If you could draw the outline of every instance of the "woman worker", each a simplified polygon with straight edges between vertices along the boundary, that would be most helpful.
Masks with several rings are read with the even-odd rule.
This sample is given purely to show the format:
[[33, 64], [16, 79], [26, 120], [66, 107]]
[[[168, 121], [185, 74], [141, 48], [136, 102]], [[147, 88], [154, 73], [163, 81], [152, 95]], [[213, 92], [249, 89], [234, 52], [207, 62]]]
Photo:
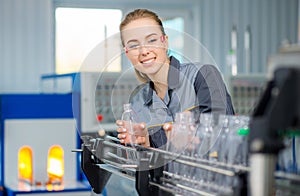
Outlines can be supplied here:
[[[127, 57], [134, 67], [137, 77], [143, 84], [136, 88], [132, 94], [129, 101], [133, 109], [139, 118], [139, 123], [134, 127], [136, 134], [136, 143], [140, 144], [146, 147], [164, 148], [167, 141], [167, 137], [165, 132], [171, 128], [170, 123], [174, 122], [175, 114], [179, 112], [187, 111], [191, 111], [196, 114], [212, 112], [227, 114], [234, 114], [234, 110], [232, 104], [230, 96], [223, 81], [222, 77], [217, 68], [212, 65], [202, 65], [195, 63], [180, 63], [174, 56], [168, 56], [168, 37], [165, 32], [162, 22], [154, 12], [146, 9], [136, 9], [125, 16], [120, 25], [121, 40]], [[130, 143], [130, 139], [125, 121], [117, 120], [118, 130], [118, 138], [125, 144]]]

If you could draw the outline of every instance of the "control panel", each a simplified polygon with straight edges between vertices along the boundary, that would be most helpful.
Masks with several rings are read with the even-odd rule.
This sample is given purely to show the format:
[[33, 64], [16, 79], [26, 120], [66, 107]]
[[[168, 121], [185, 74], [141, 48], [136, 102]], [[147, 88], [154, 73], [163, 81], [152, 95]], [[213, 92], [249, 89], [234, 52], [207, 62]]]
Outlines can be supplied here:
[[231, 76], [228, 81], [228, 85], [230, 86], [229, 90], [231, 95], [232, 100], [235, 111], [236, 114], [241, 115], [250, 115], [253, 111], [263, 91], [264, 91], [267, 80], [266, 76], [262, 75], [240, 75], [236, 76]]
[[[125, 72], [84, 72], [68, 74], [45, 76], [42, 77], [42, 83], [43, 91], [47, 93], [66, 93], [70, 91], [75, 94], [79, 92], [80, 96], [74, 96], [73, 103], [73, 110], [79, 110], [80, 117], [77, 119], [81, 119], [78, 124], [81, 128], [82, 133], [96, 132], [101, 129], [108, 131], [116, 130], [115, 120], [120, 119], [123, 111], [123, 104], [128, 103], [130, 95], [136, 87], [140, 84], [137, 79], [133, 70], [130, 70]], [[65, 86], [62, 91], [61, 86]], [[76, 97], [81, 97], [77, 101]]]
[[103, 73], [81, 73], [81, 96], [82, 130], [87, 132], [96, 130], [100, 129], [111, 130], [115, 130], [115, 120], [120, 119], [123, 111], [123, 104], [128, 103], [130, 96], [133, 91], [139, 84], [133, 72], [121, 73], [105, 72]]

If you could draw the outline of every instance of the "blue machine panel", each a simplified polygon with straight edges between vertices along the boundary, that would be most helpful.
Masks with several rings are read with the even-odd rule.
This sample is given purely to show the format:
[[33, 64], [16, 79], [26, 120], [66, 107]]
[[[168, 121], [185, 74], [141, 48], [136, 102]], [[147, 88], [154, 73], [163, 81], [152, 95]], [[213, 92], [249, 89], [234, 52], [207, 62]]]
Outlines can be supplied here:
[[[4, 146], [4, 120], [9, 119], [23, 119], [56, 118], [76, 118], [78, 123], [80, 120], [77, 118], [80, 117], [80, 106], [78, 101], [71, 101], [74, 100], [79, 100], [80, 98], [76, 97], [77, 95], [73, 93], [69, 93], [65, 94], [6, 94], [0, 95], [0, 154], [1, 158], [0, 165], [0, 196], [2, 195], [1, 188], [3, 189], [4, 185]], [[82, 174], [80, 174], [80, 165], [78, 162], [78, 180], [80, 180]], [[80, 138], [78, 136], [78, 145], [76, 148], [80, 147]], [[76, 107], [74, 111], [72, 105]]]
[[72, 103], [72, 93], [69, 94], [18, 94], [12, 95], [14, 94], [2, 95], [0, 96], [1, 108], [1, 120], [15, 118], [13, 119], [23, 118], [21, 119], [32, 118], [73, 118]]

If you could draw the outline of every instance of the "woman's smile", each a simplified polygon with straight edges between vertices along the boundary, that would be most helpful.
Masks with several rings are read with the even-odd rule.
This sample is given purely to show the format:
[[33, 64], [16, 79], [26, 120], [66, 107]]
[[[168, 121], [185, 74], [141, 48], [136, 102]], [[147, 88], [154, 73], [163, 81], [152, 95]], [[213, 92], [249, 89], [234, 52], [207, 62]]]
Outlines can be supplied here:
[[156, 57], [151, 57], [153, 58], [149, 58], [143, 59], [139, 62], [144, 65], [143, 66], [147, 65], [145, 66], [152, 64], [156, 59]]

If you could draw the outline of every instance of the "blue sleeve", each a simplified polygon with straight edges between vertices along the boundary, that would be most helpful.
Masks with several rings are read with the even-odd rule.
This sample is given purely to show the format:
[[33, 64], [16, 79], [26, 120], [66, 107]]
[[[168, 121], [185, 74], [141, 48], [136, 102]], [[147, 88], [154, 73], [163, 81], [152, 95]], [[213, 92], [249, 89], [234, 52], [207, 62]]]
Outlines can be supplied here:
[[148, 129], [150, 142], [150, 146], [156, 148], [163, 148], [164, 146], [167, 142], [167, 138], [164, 130], [162, 126], [155, 126], [157, 127], [153, 127]]
[[197, 74], [194, 82], [194, 86], [198, 102], [200, 112], [203, 113], [208, 112], [212, 112], [225, 113], [229, 115], [233, 115], [234, 111], [232, 103], [231, 98], [227, 90], [226, 86], [220, 73], [217, 68], [212, 65], [203, 65], [199, 70]]

